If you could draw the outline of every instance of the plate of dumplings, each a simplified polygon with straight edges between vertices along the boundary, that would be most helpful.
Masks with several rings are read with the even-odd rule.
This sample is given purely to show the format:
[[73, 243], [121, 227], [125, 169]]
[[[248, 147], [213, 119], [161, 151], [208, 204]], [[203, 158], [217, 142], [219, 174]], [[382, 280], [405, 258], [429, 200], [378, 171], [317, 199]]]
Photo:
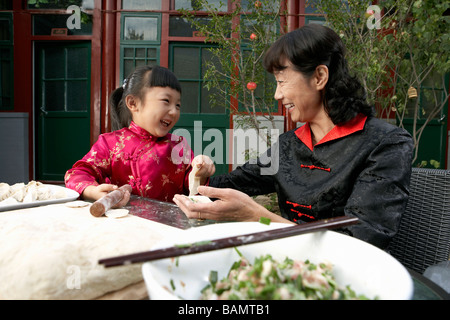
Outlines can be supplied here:
[[75, 200], [80, 196], [76, 191], [57, 185], [46, 184], [36, 181], [31, 181], [26, 184], [24, 183], [16, 183], [11, 185], [4, 182], [0, 182], [0, 211], [5, 211], [39, 206], [66, 202]]

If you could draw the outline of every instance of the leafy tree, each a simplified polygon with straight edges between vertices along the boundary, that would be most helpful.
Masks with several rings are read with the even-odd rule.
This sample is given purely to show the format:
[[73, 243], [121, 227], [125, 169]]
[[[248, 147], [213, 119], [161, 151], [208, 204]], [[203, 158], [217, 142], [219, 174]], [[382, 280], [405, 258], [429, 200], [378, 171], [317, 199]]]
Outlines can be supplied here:
[[350, 66], [362, 81], [367, 91], [369, 100], [377, 106], [378, 114], [381, 118], [394, 117], [399, 127], [404, 127], [404, 119], [409, 118], [413, 119], [412, 131], [415, 147], [414, 161], [417, 160], [420, 140], [425, 129], [432, 120], [440, 117], [443, 109], [448, 103], [449, 92], [445, 77], [450, 71], [450, 22], [448, 14], [450, 3], [445, 1], [399, 0], [377, 1], [378, 5], [373, 7], [371, 1], [354, 0], [346, 1], [324, 0], [309, 0], [308, 4], [315, 7], [319, 13], [324, 13], [328, 25], [340, 35], [347, 48], [347, 55]]
[[[267, 119], [275, 129], [274, 114], [279, 108], [273, 97], [275, 88], [275, 83], [272, 77], [267, 74], [262, 65], [262, 59], [265, 52], [278, 36], [280, 31], [280, 6], [279, 1], [268, 0], [254, 1], [248, 1], [246, 8], [240, 5], [245, 1], [235, 0], [231, 1], [232, 10], [221, 12], [206, 0], [197, 0], [194, 7], [202, 11], [201, 20], [198, 13], [182, 9], [180, 11], [199, 33], [205, 37], [205, 42], [217, 44], [217, 47], [208, 49], [212, 52], [212, 59], [206, 62], [206, 72], [204, 76], [204, 82], [210, 93], [209, 98], [212, 106], [227, 104], [233, 114], [237, 116], [237, 121], [240, 126], [254, 128], [268, 144], [267, 137], [261, 130], [262, 126], [259, 116]], [[218, 6], [223, 7], [223, 2]]]
[[[415, 146], [415, 154], [413, 162], [417, 161], [420, 141], [424, 130], [432, 120], [441, 117], [442, 111], [448, 102], [449, 92], [445, 77], [450, 71], [450, 60], [449, 3], [444, 1], [398, 0], [373, 1], [355, 0], [308, 0], [307, 5], [314, 6], [318, 13], [324, 15], [327, 24], [340, 35], [347, 48], [347, 57], [351, 68], [361, 80], [367, 92], [368, 100], [376, 106], [379, 117], [395, 121], [399, 127], [405, 127], [404, 119], [414, 119], [411, 130]], [[204, 19], [196, 19], [194, 13], [182, 9], [183, 14], [205, 37], [205, 42], [220, 44], [217, 49], [211, 49], [214, 58], [207, 65], [208, 70], [204, 77], [206, 86], [210, 89], [215, 88], [215, 92], [211, 91], [210, 100], [213, 105], [231, 101], [230, 107], [233, 113], [239, 115], [242, 122], [260, 130], [257, 114], [262, 113], [272, 124], [274, 129], [273, 112], [278, 107], [273, 99], [274, 83], [266, 74], [262, 67], [261, 60], [265, 51], [283, 31], [279, 20], [285, 13], [281, 11], [280, 4], [285, 1], [248, 1], [232, 0], [232, 11], [227, 13], [219, 12], [205, 0], [195, 0], [196, 8], [207, 14], [208, 22], [204, 24]], [[253, 81], [258, 87], [254, 90], [249, 90], [246, 85]], [[249, 2], [247, 8], [241, 8], [241, 3]]]

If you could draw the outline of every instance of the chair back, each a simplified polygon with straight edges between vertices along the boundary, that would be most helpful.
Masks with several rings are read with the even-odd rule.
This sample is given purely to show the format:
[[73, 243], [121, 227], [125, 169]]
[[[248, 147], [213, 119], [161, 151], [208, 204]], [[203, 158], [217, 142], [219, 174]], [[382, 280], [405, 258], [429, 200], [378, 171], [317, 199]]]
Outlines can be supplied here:
[[401, 220], [398, 233], [392, 240], [387, 250], [390, 254], [398, 260], [406, 267], [422, 274], [427, 267], [449, 259], [450, 251], [450, 170], [437, 169], [413, 168], [412, 173], [410, 187], [410, 196], [404, 213]]

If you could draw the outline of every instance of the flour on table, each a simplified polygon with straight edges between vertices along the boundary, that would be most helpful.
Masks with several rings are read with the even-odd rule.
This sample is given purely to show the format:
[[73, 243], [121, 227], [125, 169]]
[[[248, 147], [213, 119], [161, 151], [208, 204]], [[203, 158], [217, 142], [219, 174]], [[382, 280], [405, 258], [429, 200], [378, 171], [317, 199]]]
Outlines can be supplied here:
[[121, 289], [129, 285], [143, 280], [140, 264], [108, 268], [98, 264], [99, 259], [150, 250], [154, 244], [172, 232], [180, 232], [176, 229], [131, 215], [123, 219], [95, 218], [89, 212], [88, 207], [69, 208], [62, 204], [0, 213], [0, 299], [92, 299]]

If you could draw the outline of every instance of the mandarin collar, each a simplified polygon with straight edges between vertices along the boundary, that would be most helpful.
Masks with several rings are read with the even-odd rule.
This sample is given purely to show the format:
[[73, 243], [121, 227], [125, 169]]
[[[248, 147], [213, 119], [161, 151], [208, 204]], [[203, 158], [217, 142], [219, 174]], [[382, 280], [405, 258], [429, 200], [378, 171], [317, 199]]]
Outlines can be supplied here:
[[295, 130], [295, 134], [311, 151], [316, 146], [323, 143], [344, 137], [353, 133], [363, 130], [367, 117], [363, 114], [359, 113], [355, 118], [342, 125], [338, 125], [334, 126], [330, 132], [320, 141], [315, 145], [313, 147], [310, 127], [309, 122]]
[[131, 122], [128, 128], [128, 129], [139, 136], [140, 136], [146, 139], [153, 140], [157, 140], [158, 138], [152, 135], [146, 130], [142, 128], [132, 121]]

